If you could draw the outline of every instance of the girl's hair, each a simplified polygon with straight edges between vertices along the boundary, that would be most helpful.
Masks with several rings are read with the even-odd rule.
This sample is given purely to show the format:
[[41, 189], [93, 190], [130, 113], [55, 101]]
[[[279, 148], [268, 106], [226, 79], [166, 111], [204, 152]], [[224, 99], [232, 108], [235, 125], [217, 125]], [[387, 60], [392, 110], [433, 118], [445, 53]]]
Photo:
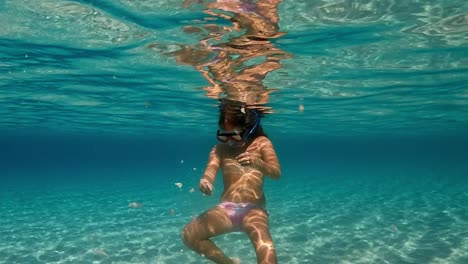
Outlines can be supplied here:
[[[222, 101], [219, 108], [220, 112], [218, 124], [221, 129], [225, 130], [225, 121], [227, 121], [236, 127], [241, 127], [245, 129], [247, 134], [255, 125], [257, 118], [261, 119], [262, 115], [257, 109], [249, 108], [244, 104], [239, 102], [231, 101]], [[262, 127], [259, 123], [251, 138], [255, 138], [261, 136], [267, 137]], [[260, 120], [257, 121], [260, 122]]]

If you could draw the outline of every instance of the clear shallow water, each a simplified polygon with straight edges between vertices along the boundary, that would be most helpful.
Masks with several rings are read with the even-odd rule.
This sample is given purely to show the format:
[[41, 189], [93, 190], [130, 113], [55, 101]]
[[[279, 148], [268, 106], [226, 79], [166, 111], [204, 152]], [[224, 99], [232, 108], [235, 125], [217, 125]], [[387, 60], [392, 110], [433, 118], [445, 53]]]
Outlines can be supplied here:
[[[203, 196], [195, 189], [209, 149], [214, 140], [210, 137], [180, 139], [168, 137], [150, 140], [96, 137], [92, 138], [48, 137], [35, 138], [8, 136], [0, 142], [8, 150], [1, 155], [2, 167], [0, 238], [0, 262], [9, 263], [152, 263], [207, 263], [197, 255], [187, 250], [180, 240], [179, 231], [192, 217], [217, 204], [221, 181], [216, 182], [214, 197]], [[299, 140], [272, 136], [282, 163], [283, 177], [278, 181], [267, 180], [265, 187], [272, 232], [277, 248], [280, 263], [463, 263], [468, 259], [467, 227], [468, 177], [466, 142], [452, 139], [427, 140], [415, 139], [374, 141], [367, 138]], [[254, 263], [255, 255], [247, 237], [239, 232], [214, 239], [229, 256], [239, 256], [244, 263]], [[130, 202], [142, 202], [144, 207], [135, 209], [127, 208]], [[174, 183], [183, 183], [179, 189]], [[183, 152], [176, 146], [184, 146]]]
[[[376, 181], [359, 175], [352, 179], [345, 179], [329, 174], [330, 179], [307, 179], [308, 185], [290, 180], [302, 174], [288, 173], [288, 179], [281, 184], [268, 184], [269, 209], [271, 213], [271, 226], [281, 263], [463, 263], [467, 260], [466, 230], [467, 225], [466, 204], [468, 198], [464, 187], [455, 188], [452, 182], [433, 182], [425, 176], [416, 176], [426, 181], [422, 184], [413, 182], [416, 172], [395, 178], [390, 176]], [[190, 183], [195, 181], [180, 178], [187, 186], [180, 190], [170, 184], [163, 186], [157, 183], [134, 186], [114, 184], [107, 186], [100, 184], [58, 188], [48, 187], [47, 191], [28, 190], [22, 193], [12, 190], [1, 195], [9, 201], [2, 204], [2, 210], [7, 219], [2, 219], [2, 260], [6, 263], [90, 263], [94, 261], [101, 263], [205, 263], [200, 257], [188, 251], [179, 240], [180, 227], [201, 211], [214, 204], [217, 200], [189, 192]], [[255, 255], [248, 239], [243, 234], [235, 233], [214, 239], [230, 256], [238, 256], [246, 263], [254, 263]], [[135, 200], [144, 202], [145, 206], [140, 209], [127, 209], [127, 203]], [[107, 256], [100, 255], [97, 250], [103, 250]], [[295, 199], [284, 199], [292, 194]], [[408, 187], [401, 189], [402, 183]]]
[[[187, 250], [179, 238], [180, 229], [194, 216], [216, 204], [219, 192], [213, 197], [205, 197], [195, 190], [210, 147], [216, 143], [217, 103], [198, 65], [185, 62], [175, 52], [187, 47], [198, 50], [207, 33], [190, 33], [211, 23], [218, 26], [230, 26], [230, 22], [204, 12], [205, 5], [183, 6], [177, 1], [25, 1], [1, 1], [0, 16], [0, 108], [0, 263], [204, 263], [202, 258]], [[272, 112], [262, 121], [278, 152], [284, 176], [278, 181], [267, 181], [265, 186], [272, 231], [280, 263], [468, 263], [468, 167], [467, 112], [468, 85], [467, 4], [463, 1], [378, 1], [348, 3], [336, 1], [296, 1], [281, 3], [278, 8], [280, 36], [271, 40], [271, 49], [281, 55], [280, 65], [254, 84], [268, 92], [267, 105]], [[229, 234], [215, 240], [229, 256], [239, 256], [244, 263], [254, 263], [255, 255], [248, 239], [243, 234]], [[213, 47], [237, 37], [238, 33], [226, 34], [219, 40], [208, 38]], [[207, 59], [195, 52], [203, 63], [216, 63], [216, 50], [212, 50]], [[261, 63], [266, 55], [256, 56], [240, 69]], [[133, 201], [144, 203], [143, 208], [129, 209], [128, 204]], [[233, 96], [226, 89], [219, 96]]]

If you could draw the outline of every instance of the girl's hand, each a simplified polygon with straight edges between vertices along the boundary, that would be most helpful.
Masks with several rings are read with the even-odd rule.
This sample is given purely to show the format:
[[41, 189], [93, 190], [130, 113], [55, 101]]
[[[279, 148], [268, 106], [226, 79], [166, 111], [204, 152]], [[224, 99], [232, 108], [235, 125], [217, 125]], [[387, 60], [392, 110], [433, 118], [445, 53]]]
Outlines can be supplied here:
[[259, 163], [259, 159], [253, 155], [248, 152], [245, 152], [241, 154], [236, 158], [239, 163], [243, 166], [257, 166]]
[[200, 181], [199, 186], [200, 191], [203, 193], [207, 195], [211, 195], [213, 194], [213, 190], [214, 188], [212, 184], [207, 180], [202, 178]]

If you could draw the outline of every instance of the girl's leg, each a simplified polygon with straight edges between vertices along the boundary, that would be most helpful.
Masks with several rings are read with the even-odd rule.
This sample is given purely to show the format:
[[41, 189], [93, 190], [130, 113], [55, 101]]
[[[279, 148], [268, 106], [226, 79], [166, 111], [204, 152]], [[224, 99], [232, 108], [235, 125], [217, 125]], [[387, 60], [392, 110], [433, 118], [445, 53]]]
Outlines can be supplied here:
[[205, 212], [186, 225], [182, 232], [182, 239], [187, 246], [199, 254], [202, 255], [216, 263], [226, 263], [230, 264], [234, 262], [226, 256], [209, 238], [228, 232], [232, 230], [232, 225], [230, 219], [223, 209], [219, 207], [216, 207]]
[[260, 209], [253, 209], [245, 216], [242, 223], [242, 227], [249, 237], [255, 249], [257, 257], [257, 263], [266, 264], [277, 264], [277, 259], [276, 253], [269, 229], [268, 220], [268, 215], [264, 210]]

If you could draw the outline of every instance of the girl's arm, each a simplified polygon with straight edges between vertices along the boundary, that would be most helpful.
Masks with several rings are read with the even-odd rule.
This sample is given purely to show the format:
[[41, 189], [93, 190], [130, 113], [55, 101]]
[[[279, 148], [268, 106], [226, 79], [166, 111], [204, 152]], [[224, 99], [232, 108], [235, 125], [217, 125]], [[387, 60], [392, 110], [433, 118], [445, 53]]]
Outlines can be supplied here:
[[210, 152], [208, 162], [204, 173], [200, 181], [200, 182], [199, 186], [201, 191], [206, 194], [211, 195], [213, 190], [213, 186], [217, 175], [218, 170], [220, 166], [220, 157], [216, 146], [215, 145]]
[[268, 176], [273, 179], [278, 179], [281, 175], [281, 171], [278, 158], [271, 142], [267, 137], [263, 137], [258, 139], [262, 141], [259, 144], [259, 150], [253, 150], [253, 152], [259, 152], [260, 156], [254, 155], [247, 151], [241, 154], [237, 157], [237, 161], [243, 166], [254, 166], [263, 173], [261, 174]]
[[279, 161], [277, 155], [271, 142], [267, 137], [261, 144], [261, 159], [256, 159], [255, 164], [259, 170], [260, 170], [266, 175], [273, 179], [278, 179], [281, 175], [281, 171]]

